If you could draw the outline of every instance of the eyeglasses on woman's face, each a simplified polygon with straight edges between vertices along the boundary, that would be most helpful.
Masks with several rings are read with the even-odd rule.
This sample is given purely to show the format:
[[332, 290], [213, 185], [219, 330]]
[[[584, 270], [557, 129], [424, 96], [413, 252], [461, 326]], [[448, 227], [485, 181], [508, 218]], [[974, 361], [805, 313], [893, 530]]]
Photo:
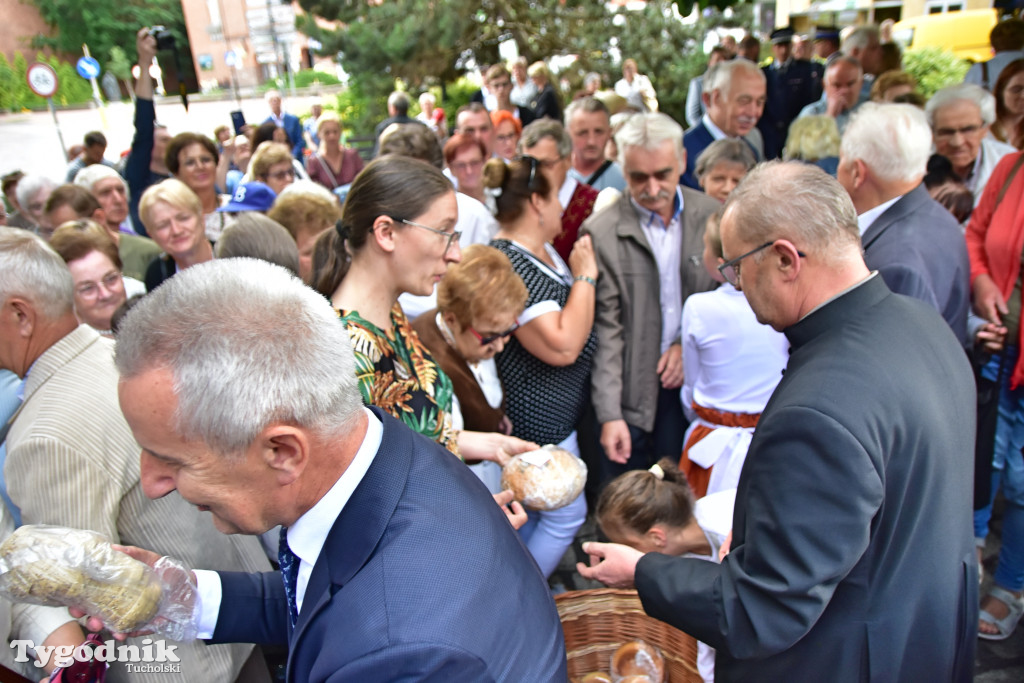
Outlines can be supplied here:
[[447, 240], [445, 246], [444, 254], [448, 252], [451, 248], [453, 243], [457, 241], [462, 235], [461, 231], [447, 231], [436, 228], [412, 221], [406, 219], [392, 218], [392, 220], [411, 226], [416, 227], [430, 231], [442, 236]]

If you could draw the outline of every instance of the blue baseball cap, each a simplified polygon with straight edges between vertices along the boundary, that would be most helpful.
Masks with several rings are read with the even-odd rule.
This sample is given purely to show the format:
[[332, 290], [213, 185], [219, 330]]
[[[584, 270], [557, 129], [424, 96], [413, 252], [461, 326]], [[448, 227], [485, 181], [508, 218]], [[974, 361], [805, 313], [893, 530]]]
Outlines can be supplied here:
[[276, 193], [266, 184], [259, 182], [248, 182], [239, 186], [229, 202], [217, 210], [223, 212], [231, 212], [231, 213], [248, 211], [265, 212], [270, 209], [276, 198]]

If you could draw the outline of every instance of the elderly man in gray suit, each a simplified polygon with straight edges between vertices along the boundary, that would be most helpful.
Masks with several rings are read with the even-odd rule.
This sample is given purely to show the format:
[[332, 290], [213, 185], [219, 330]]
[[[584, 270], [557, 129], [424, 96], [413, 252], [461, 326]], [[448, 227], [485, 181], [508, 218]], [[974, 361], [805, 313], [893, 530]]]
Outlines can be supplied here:
[[[119, 407], [113, 342], [75, 319], [71, 276], [61, 258], [39, 238], [23, 230], [0, 228], [0, 366], [23, 378], [23, 401], [7, 433], [4, 473], [9, 493], [25, 524], [49, 524], [97, 531], [115, 542], [153, 548], [200, 568], [241, 571], [269, 571], [270, 565], [256, 538], [223, 535], [216, 530], [209, 515], [176, 495], [150, 501], [143, 492], [140, 477], [140, 449]], [[257, 681], [270, 679], [259, 652], [246, 644], [208, 646], [191, 642], [176, 644], [180, 665], [179, 679], [192, 682]], [[128, 671], [124, 663], [113, 663], [108, 681], [168, 681], [168, 673]]]
[[966, 355], [939, 315], [925, 303], [893, 293], [864, 263], [854, 207], [842, 186], [817, 169], [795, 162], [760, 165], [730, 195], [721, 223], [724, 277], [743, 291], [759, 321], [785, 333], [792, 347], [786, 372], [761, 415], [738, 483], [730, 553], [718, 564], [695, 558], [640, 552], [624, 545], [585, 543], [595, 567], [578, 566], [582, 574], [614, 586], [636, 585], [644, 610], [716, 648], [716, 681], [893, 681], [971, 681], [977, 625], [977, 568], [971, 521], [975, 409], [973, 376]]
[[965, 239], [958, 223], [951, 213], [933, 199], [922, 183], [930, 150], [931, 131], [923, 111], [911, 105], [865, 103], [853, 117], [842, 139], [837, 178], [849, 194], [855, 208], [867, 266], [878, 271], [893, 292], [921, 299], [938, 311], [963, 344], [967, 338], [967, 317], [970, 300], [969, 265]]
[[662, 113], [649, 113], [630, 117], [615, 137], [628, 190], [613, 204], [593, 216], [583, 225], [582, 233], [591, 235], [601, 274], [597, 286], [595, 327], [599, 342], [592, 370], [592, 399], [601, 428], [600, 442], [608, 459], [603, 463], [605, 480], [629, 469], [645, 469], [665, 455], [679, 457], [685, 425], [678, 391], [683, 381], [680, 338], [683, 302], [690, 294], [713, 289], [716, 284], [701, 265], [705, 221], [722, 205], [702, 193], [679, 185], [679, 174], [686, 166], [682, 127]]

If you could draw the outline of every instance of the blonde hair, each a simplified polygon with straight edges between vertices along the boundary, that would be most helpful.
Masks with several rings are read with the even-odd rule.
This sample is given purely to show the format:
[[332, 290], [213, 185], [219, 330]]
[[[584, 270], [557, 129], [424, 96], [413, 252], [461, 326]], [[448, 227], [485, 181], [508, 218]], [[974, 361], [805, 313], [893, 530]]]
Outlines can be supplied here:
[[260, 145], [253, 154], [250, 160], [249, 170], [253, 179], [264, 181], [272, 166], [284, 162], [291, 164], [292, 157], [290, 149], [284, 143], [266, 142]]
[[[315, 235], [332, 226], [341, 218], [341, 211], [336, 198], [322, 187], [310, 181], [297, 181], [283, 190], [267, 213], [268, 217], [282, 225], [297, 242], [302, 235]], [[322, 194], [317, 188], [324, 189]]]
[[317, 120], [317, 132], [319, 136], [325, 123], [337, 123], [340, 130], [343, 126], [340, 117], [336, 112], [329, 110], [324, 110]]
[[838, 156], [840, 145], [840, 135], [834, 118], [827, 116], [807, 116], [797, 119], [791, 124], [783, 154], [783, 160], [817, 161], [824, 158]]
[[437, 287], [437, 302], [439, 311], [453, 313], [461, 326], [467, 327], [484, 315], [509, 312], [517, 316], [523, 311], [528, 294], [526, 287], [518, 274], [514, 271], [508, 258], [499, 250], [483, 244], [473, 244], [462, 251], [462, 259], [459, 263], [451, 265]]
[[163, 202], [173, 207], [190, 211], [201, 218], [203, 214], [201, 200], [189, 187], [182, 182], [174, 178], [170, 178], [148, 188], [141, 197], [139, 207], [139, 215], [147, 230], [152, 230], [151, 219], [151, 212], [156, 203]]
[[545, 62], [541, 61], [537, 61], [530, 65], [527, 71], [529, 77], [543, 77], [547, 82], [551, 82], [551, 74]]

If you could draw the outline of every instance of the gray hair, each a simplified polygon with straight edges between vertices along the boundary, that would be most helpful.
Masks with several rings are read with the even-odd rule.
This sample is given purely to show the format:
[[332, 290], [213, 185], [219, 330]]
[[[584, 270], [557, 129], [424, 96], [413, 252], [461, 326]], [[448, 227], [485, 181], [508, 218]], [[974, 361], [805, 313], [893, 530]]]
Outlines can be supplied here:
[[388, 96], [387, 105], [395, 110], [400, 115], [407, 115], [411, 103], [408, 94], [402, 91], [394, 91]]
[[745, 140], [725, 138], [712, 143], [700, 153], [695, 162], [695, 173], [697, 178], [701, 178], [704, 174], [712, 170], [720, 163], [733, 163], [743, 166], [747, 172], [756, 165], [757, 161], [749, 144]]
[[419, 95], [418, 101], [421, 107], [423, 107], [428, 103], [431, 105], [436, 105], [436, 97], [432, 92], [426, 91]]
[[71, 313], [73, 305], [73, 282], [69, 271], [62, 258], [40, 238], [28, 231], [14, 228], [0, 227], [0, 305], [15, 295], [31, 302], [42, 317], [54, 320]]
[[710, 94], [716, 90], [728, 95], [731, 91], [731, 84], [737, 72], [744, 72], [751, 76], [757, 75], [764, 82], [765, 76], [761, 69], [752, 61], [739, 59], [720, 62], [709, 68], [704, 77], [704, 92]]
[[17, 182], [16, 195], [18, 202], [22, 209], [22, 213], [27, 213], [31, 198], [36, 195], [39, 191], [46, 189], [52, 191], [59, 185], [48, 177], [39, 175], [27, 175]]
[[840, 149], [844, 163], [861, 159], [882, 181], [903, 182], [918, 181], [924, 176], [931, 151], [932, 134], [923, 112], [915, 106], [907, 104], [865, 102], [859, 107], [850, 120], [843, 135]]
[[880, 33], [878, 27], [874, 25], [864, 25], [856, 28], [848, 34], [842, 42], [841, 51], [844, 53], [849, 53], [854, 50], [862, 50], [868, 47], [871, 42], [880, 42]]
[[564, 114], [564, 124], [567, 129], [570, 125], [572, 118], [577, 112], [592, 113], [602, 112], [610, 119], [610, 112], [607, 106], [601, 100], [591, 96], [587, 96], [572, 101], [566, 108]]
[[935, 122], [935, 116], [938, 110], [960, 101], [969, 101], [978, 107], [984, 125], [990, 125], [996, 121], [996, 99], [992, 94], [980, 86], [968, 83], [960, 83], [940, 89], [926, 103], [925, 109], [928, 125], [934, 128]]
[[224, 232], [216, 244], [215, 255], [220, 259], [247, 257], [255, 258], [282, 266], [294, 274], [298, 275], [299, 259], [297, 243], [283, 226], [274, 220], [258, 212], [246, 211], [238, 214], [235, 221]]
[[184, 439], [198, 439], [223, 456], [242, 453], [269, 424], [284, 422], [310, 429], [327, 438], [343, 433], [361, 409], [351, 342], [342, 322], [328, 301], [281, 267], [251, 258], [206, 262], [184, 270], [145, 297], [125, 317], [119, 328], [115, 360], [123, 380], [156, 368], [167, 368], [171, 373], [178, 402], [174, 428]]
[[618, 163], [625, 169], [625, 155], [627, 147], [637, 147], [647, 150], [656, 150], [667, 140], [672, 142], [681, 163], [685, 157], [683, 145], [683, 129], [679, 124], [666, 114], [653, 112], [635, 114], [627, 119], [615, 135], [615, 141], [618, 151]]
[[855, 68], [859, 71], [862, 79], [864, 72], [860, 60], [852, 56], [837, 53], [838, 55], [828, 61], [825, 69], [824, 80], [825, 84], [829, 82], [829, 75], [839, 64], [846, 64]]
[[108, 178], [116, 178], [121, 181], [127, 193], [129, 187], [123, 177], [112, 168], [102, 164], [92, 164], [81, 169], [75, 176], [73, 182], [77, 185], [83, 187], [91, 193], [93, 192], [93, 187], [98, 181]]
[[572, 139], [561, 123], [555, 120], [547, 118], [541, 118], [532, 122], [523, 128], [521, 137], [518, 143], [518, 150], [521, 154], [528, 148], [533, 147], [545, 138], [551, 138], [556, 144], [559, 157], [563, 159], [569, 158], [572, 152]]
[[802, 163], [774, 161], [760, 164], [747, 174], [726, 200], [724, 212], [731, 212], [742, 240], [758, 245], [776, 239], [789, 238], [800, 248], [830, 263], [839, 263], [861, 253], [861, 242], [856, 211], [846, 190], [833, 178], [816, 166]]

